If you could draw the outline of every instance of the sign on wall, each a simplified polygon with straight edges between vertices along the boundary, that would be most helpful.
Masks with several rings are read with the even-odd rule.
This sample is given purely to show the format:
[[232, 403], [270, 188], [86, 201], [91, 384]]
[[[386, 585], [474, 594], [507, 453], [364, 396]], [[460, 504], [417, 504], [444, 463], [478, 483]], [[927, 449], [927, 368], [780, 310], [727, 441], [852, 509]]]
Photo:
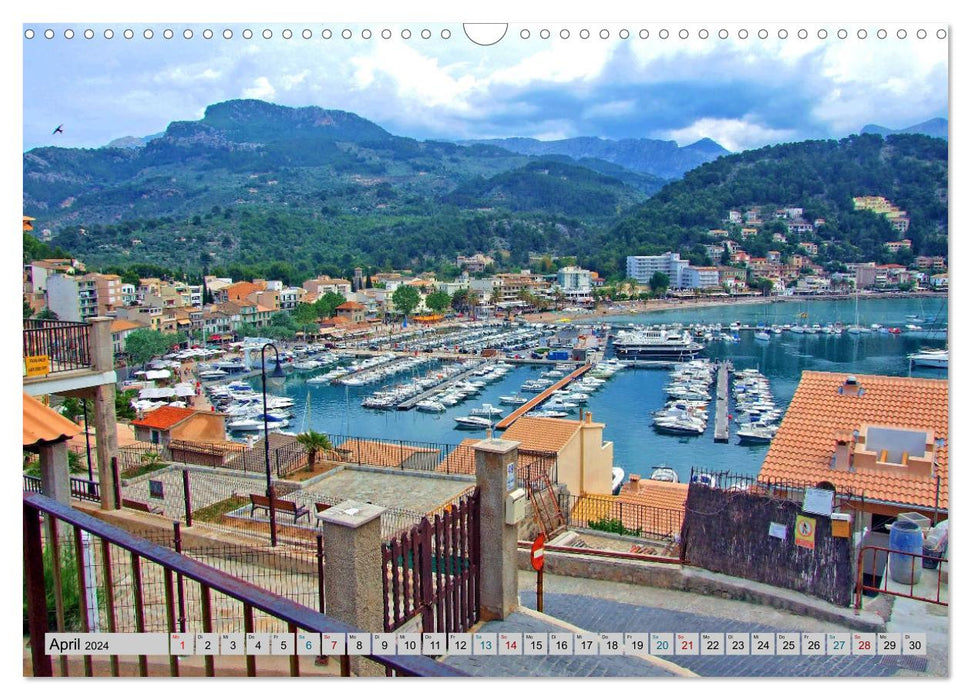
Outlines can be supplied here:
[[515, 470], [516, 462], [510, 462], [506, 467], [506, 491], [512, 491], [515, 487]]
[[832, 513], [833, 509], [834, 491], [826, 489], [806, 488], [802, 508], [803, 512], [829, 517]]
[[40, 376], [49, 374], [50, 370], [50, 360], [48, 355], [36, 355], [34, 356], [28, 356], [24, 357], [25, 376]]
[[816, 520], [799, 514], [796, 519], [795, 534], [795, 543], [799, 546], [809, 549], [815, 549], [815, 534]]

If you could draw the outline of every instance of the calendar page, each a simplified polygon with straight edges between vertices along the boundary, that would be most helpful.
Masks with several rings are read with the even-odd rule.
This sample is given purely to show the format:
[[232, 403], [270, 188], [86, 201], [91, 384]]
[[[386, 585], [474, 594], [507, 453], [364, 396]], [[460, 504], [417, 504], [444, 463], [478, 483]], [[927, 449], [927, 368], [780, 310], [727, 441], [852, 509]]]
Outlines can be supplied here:
[[949, 289], [950, 57], [958, 48], [946, 16], [912, 7], [803, 7], [790, 19], [781, 8], [602, 8], [402, 8], [262, 7], [262, 13], [158, 7], [158, 15], [25, 8], [17, 25], [22, 62], [21, 150], [23, 238], [24, 676], [314, 678], [426, 677], [667, 679], [771, 677], [787, 690], [803, 678], [945, 678], [951, 676], [949, 570]]

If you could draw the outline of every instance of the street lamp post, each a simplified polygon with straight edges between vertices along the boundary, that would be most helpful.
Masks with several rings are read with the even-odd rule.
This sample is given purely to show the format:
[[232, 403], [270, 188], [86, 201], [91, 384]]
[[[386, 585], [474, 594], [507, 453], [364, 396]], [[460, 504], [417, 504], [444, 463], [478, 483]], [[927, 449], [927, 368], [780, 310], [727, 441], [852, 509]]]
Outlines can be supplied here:
[[266, 494], [269, 504], [271, 546], [275, 547], [277, 542], [276, 533], [275, 501], [272, 480], [269, 450], [268, 410], [267, 403], [267, 378], [265, 360], [265, 352], [268, 347], [273, 349], [276, 361], [274, 369], [271, 374], [272, 379], [281, 379], [285, 376], [280, 363], [278, 348], [270, 342], [261, 347], [261, 367], [263, 414], [265, 466], [266, 476]]

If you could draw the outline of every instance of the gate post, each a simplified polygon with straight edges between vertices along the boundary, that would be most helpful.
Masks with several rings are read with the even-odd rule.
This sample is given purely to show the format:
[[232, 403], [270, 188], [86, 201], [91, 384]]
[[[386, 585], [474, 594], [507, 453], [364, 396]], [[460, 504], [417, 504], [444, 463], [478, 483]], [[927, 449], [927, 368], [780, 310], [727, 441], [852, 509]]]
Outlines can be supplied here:
[[[369, 632], [384, 631], [383, 579], [384, 573], [381, 546], [381, 516], [386, 509], [376, 505], [350, 500], [346, 500], [319, 514], [324, 546], [324, 591], [327, 614], [345, 623]], [[358, 676], [385, 676], [384, 667], [370, 660], [352, 657], [351, 670]]]
[[505, 525], [505, 503], [507, 494], [515, 489], [515, 471], [518, 459], [518, 442], [499, 439], [487, 439], [474, 444], [477, 483], [479, 490], [480, 593], [479, 598], [479, 614], [481, 620], [503, 619], [518, 607], [518, 574], [517, 555], [518, 525]]

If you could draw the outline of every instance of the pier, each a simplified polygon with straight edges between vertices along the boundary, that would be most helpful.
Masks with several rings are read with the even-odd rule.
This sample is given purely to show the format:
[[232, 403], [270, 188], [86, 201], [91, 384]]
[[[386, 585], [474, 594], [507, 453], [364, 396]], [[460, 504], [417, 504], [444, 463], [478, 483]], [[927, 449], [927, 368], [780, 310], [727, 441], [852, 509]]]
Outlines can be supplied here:
[[520, 417], [550, 397], [554, 391], [561, 389], [590, 370], [594, 366], [591, 364], [584, 364], [560, 380], [544, 390], [528, 401], [515, 409], [513, 412], [498, 422], [494, 427], [498, 430], [504, 430], [507, 428]]
[[716, 392], [715, 424], [714, 437], [715, 442], [727, 443], [729, 439], [728, 410], [728, 373], [733, 368], [730, 360], [725, 360], [719, 364], [717, 377]]
[[482, 361], [474, 367], [457, 375], [450, 377], [421, 393], [405, 400], [399, 403], [394, 407], [398, 410], [408, 410], [414, 407], [419, 402], [442, 391], [444, 389], [475, 374], [487, 361]]

